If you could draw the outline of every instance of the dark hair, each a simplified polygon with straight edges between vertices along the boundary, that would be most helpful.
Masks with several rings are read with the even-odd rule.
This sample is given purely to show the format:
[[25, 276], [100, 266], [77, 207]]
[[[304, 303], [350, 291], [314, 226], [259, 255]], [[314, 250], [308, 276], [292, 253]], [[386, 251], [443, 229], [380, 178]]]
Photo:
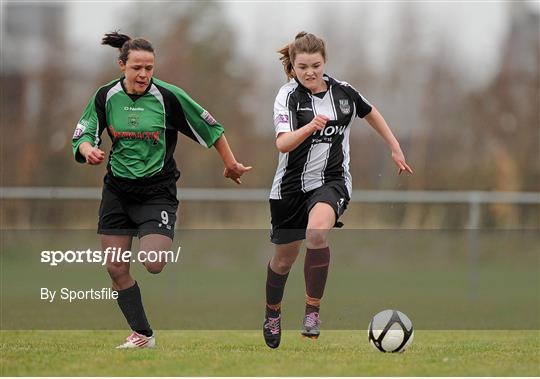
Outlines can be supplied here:
[[307, 53], [309, 54], [320, 53], [326, 63], [326, 48], [324, 40], [310, 33], [309, 33], [303, 31], [297, 34], [294, 41], [286, 45], [277, 51], [281, 55], [280, 59], [284, 67], [284, 71], [289, 79], [293, 78], [293, 64], [298, 53]]
[[106, 33], [102, 40], [102, 45], [108, 45], [119, 49], [120, 53], [119, 58], [122, 62], [126, 63], [128, 59], [129, 52], [132, 50], [142, 51], [146, 51], [154, 53], [154, 49], [151, 43], [147, 39], [139, 38], [133, 39], [127, 35], [118, 33], [118, 30], [110, 33]]

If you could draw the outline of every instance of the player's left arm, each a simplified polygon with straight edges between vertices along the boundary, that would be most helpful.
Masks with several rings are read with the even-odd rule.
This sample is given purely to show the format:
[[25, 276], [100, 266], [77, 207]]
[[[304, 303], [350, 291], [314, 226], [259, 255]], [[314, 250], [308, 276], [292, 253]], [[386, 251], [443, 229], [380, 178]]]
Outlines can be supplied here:
[[370, 124], [385, 141], [390, 146], [392, 158], [398, 167], [398, 175], [405, 171], [413, 174], [411, 167], [406, 162], [404, 154], [398, 141], [383, 117], [376, 108], [372, 106], [371, 112], [364, 117], [366, 121]]
[[212, 116], [209, 112], [202, 107], [181, 89], [177, 87], [172, 87], [177, 98], [180, 103], [184, 116], [185, 122], [179, 122], [180, 126], [179, 131], [200, 143], [202, 145], [208, 147], [214, 146], [219, 154], [225, 166], [223, 175], [241, 185], [240, 177], [246, 172], [252, 169], [251, 165], [247, 167], [237, 162], [224, 134], [224, 128]]
[[216, 141], [213, 146], [215, 147], [221, 158], [225, 166], [223, 175], [228, 178], [232, 179], [234, 181], [238, 184], [242, 184], [240, 178], [243, 174], [252, 169], [251, 165], [247, 167], [241, 163], [237, 162], [232, 151], [224, 134], [222, 134]]

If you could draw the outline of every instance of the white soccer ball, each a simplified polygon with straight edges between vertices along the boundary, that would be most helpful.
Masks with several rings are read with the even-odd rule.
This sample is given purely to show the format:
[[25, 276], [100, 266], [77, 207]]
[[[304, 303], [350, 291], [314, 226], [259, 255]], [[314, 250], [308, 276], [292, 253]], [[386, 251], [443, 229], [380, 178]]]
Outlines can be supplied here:
[[413, 340], [414, 333], [411, 320], [402, 312], [395, 310], [385, 310], [376, 314], [371, 321], [368, 328], [368, 338], [372, 346], [382, 352], [403, 352], [409, 347]]

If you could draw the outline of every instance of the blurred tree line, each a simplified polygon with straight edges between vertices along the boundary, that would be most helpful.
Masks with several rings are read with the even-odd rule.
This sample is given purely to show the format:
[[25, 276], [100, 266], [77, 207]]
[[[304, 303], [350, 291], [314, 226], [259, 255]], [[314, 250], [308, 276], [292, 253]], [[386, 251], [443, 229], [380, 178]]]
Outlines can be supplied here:
[[[398, 177], [388, 150], [380, 138], [363, 126], [351, 134], [351, 169], [356, 189], [526, 191], [539, 191], [540, 176], [539, 135], [540, 118], [539, 111], [540, 16], [522, 4], [510, 4], [511, 26], [502, 47], [500, 69], [487, 86], [470, 91], [447, 59], [451, 53], [442, 40], [434, 59], [426, 60], [414, 47], [418, 42], [417, 23], [413, 12], [403, 7], [396, 48], [389, 57], [390, 67], [385, 75], [376, 74], [362, 57], [367, 53], [360, 48], [350, 50], [350, 59], [336, 64], [337, 76], [361, 88], [381, 111], [395, 131], [415, 172], [413, 177]], [[134, 3], [129, 10], [134, 21], [131, 29], [121, 31], [134, 36], [159, 36], [151, 39], [157, 51], [157, 77], [182, 87], [225, 126], [227, 137], [239, 161], [255, 166], [244, 181], [244, 187], [270, 188], [277, 160], [272, 124], [272, 98], [254, 109], [252, 100], [261, 89], [256, 87], [254, 65], [238, 53], [236, 31], [223, 15], [222, 3], [202, 2], [177, 4], [163, 3], [158, 7], [145, 3]], [[42, 9], [42, 48], [28, 53], [38, 61], [26, 68], [3, 63], [1, 83], [2, 163], [2, 186], [100, 186], [105, 167], [91, 168], [75, 163], [71, 151], [71, 137], [76, 123], [87, 101], [98, 87], [120, 74], [115, 61], [94, 63], [105, 68], [95, 78], [77, 67], [67, 66], [62, 4]], [[222, 169], [218, 155], [180, 137], [175, 157], [183, 175], [179, 185], [186, 187], [235, 187], [221, 177]], [[538, 225], [538, 208], [499, 206], [488, 207], [485, 212], [504, 225], [506, 221]], [[29, 32], [8, 19], [24, 18], [24, 7], [11, 3], [6, 10], [8, 17], [6, 38], [21, 37], [16, 42], [7, 40], [2, 55], [17, 52]], [[400, 217], [412, 225], [419, 225], [433, 212], [447, 218], [437, 206], [399, 208]], [[329, 46], [338, 49], [347, 32], [329, 28], [324, 36]], [[272, 89], [263, 89], [274, 96], [283, 82], [276, 82]], [[103, 148], [107, 151], [110, 144], [105, 132]], [[82, 55], [85, 46], [78, 46]], [[221, 213], [225, 218], [230, 209]], [[281, 46], [270, 46], [274, 51]]]

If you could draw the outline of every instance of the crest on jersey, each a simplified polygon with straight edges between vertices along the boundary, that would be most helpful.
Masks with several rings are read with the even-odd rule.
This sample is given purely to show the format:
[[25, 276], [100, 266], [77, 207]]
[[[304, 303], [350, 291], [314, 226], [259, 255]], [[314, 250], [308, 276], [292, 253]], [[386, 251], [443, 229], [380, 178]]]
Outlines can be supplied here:
[[138, 127], [139, 125], [139, 116], [135, 114], [132, 114], [128, 115], [128, 122], [131, 127]]
[[350, 104], [348, 99], [340, 99], [339, 102], [340, 109], [342, 113], [346, 115], [350, 114], [351, 110]]

